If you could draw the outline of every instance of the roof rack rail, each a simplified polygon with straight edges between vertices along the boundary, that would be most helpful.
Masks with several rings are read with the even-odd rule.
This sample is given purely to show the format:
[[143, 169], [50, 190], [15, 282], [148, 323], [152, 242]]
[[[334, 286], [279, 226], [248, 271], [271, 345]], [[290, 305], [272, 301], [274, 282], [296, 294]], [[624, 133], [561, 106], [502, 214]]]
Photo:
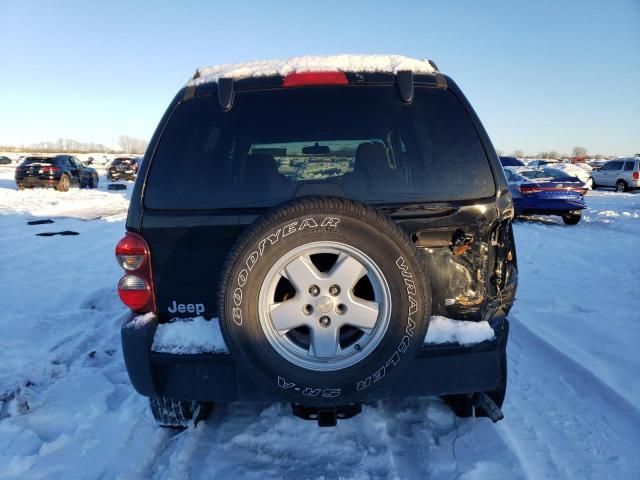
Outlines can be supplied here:
[[443, 88], [448, 88], [448, 83], [445, 76], [441, 73], [438, 67], [434, 61], [429, 59], [427, 61], [431, 67], [435, 70], [434, 75], [435, 73], [436, 80], [438, 87]]

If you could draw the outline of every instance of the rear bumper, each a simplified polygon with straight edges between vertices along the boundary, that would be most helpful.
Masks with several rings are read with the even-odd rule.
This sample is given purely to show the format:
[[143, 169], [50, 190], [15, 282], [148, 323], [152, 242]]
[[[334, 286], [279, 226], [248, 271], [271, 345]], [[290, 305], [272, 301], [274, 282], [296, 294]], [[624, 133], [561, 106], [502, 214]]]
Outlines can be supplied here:
[[16, 178], [16, 184], [31, 187], [41, 187], [39, 186], [47, 187], [51, 187], [55, 186], [59, 183], [59, 179], [52, 177], [43, 177], [29, 176], [25, 176], [20, 178]]
[[558, 200], [546, 201], [523, 199], [514, 199], [515, 210], [517, 215], [524, 214], [535, 214], [562, 215], [577, 210], [581, 210], [586, 208], [585, 200]]
[[132, 172], [126, 173], [128, 172], [114, 171], [108, 171], [108, 176], [110, 179], [117, 180], [121, 179], [130, 180], [135, 180], [136, 176], [136, 172]]
[[[206, 354], [182, 355], [153, 352], [151, 348], [158, 321], [154, 320], [140, 327], [129, 325], [133, 316], [125, 321], [121, 330], [123, 353], [127, 370], [133, 386], [140, 394], [151, 397], [162, 396], [176, 399], [225, 402], [236, 401], [284, 401], [284, 397], [276, 390], [266, 385], [260, 385], [239, 368], [230, 354]], [[452, 344], [424, 346], [410, 365], [393, 383], [375, 391], [366, 400], [466, 393], [489, 391], [504, 386], [506, 367], [506, 347], [510, 323], [500, 315], [491, 321], [496, 336], [493, 340], [466, 347]]]

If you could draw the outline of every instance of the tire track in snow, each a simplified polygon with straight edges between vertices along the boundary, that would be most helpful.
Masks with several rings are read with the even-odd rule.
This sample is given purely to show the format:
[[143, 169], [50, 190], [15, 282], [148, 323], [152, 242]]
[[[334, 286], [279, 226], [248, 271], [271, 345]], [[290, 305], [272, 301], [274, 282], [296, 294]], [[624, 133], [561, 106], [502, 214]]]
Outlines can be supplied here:
[[511, 318], [511, 325], [509, 353], [510, 369], [507, 399], [504, 409], [506, 420], [497, 425], [497, 429], [514, 449], [529, 478], [633, 478], [640, 469], [636, 446], [640, 443], [640, 412], [589, 371], [537, 336], [515, 318]]

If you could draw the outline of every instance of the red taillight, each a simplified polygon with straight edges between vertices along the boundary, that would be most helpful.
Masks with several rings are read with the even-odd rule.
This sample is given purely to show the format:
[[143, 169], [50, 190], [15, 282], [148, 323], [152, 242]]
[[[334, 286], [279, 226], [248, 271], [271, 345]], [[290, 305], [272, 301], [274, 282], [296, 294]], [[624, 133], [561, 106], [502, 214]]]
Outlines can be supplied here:
[[130, 308], [137, 311], [142, 309], [149, 304], [152, 296], [150, 285], [141, 278], [135, 275], [128, 274], [121, 278], [118, 284], [118, 293], [123, 303]]
[[116, 247], [116, 258], [120, 266], [127, 272], [120, 280], [118, 284], [118, 293], [122, 302], [136, 312], [147, 312], [155, 310], [154, 293], [149, 248], [144, 238], [135, 233], [129, 232], [118, 243]]
[[116, 247], [116, 259], [121, 267], [128, 271], [134, 271], [139, 269], [147, 258], [148, 256], [148, 247], [144, 239], [139, 235], [129, 232], [124, 238], [119, 241]]
[[329, 71], [325, 72], [298, 72], [291, 73], [285, 76], [283, 86], [286, 87], [292, 87], [318, 85], [344, 85], [348, 84], [348, 80], [346, 76], [343, 72], [333, 71]]
[[527, 194], [531, 194], [538, 193], [542, 192], [542, 189], [538, 187], [534, 186], [521, 186], [520, 189], [521, 193], [526, 195]]
[[42, 173], [47, 174], [54, 174], [60, 170], [60, 168], [59, 167], [51, 166], [46, 166], [42, 168]]
[[632, 178], [634, 180], [636, 180], [640, 179], [640, 172], [636, 171], [634, 173], [633, 171]]

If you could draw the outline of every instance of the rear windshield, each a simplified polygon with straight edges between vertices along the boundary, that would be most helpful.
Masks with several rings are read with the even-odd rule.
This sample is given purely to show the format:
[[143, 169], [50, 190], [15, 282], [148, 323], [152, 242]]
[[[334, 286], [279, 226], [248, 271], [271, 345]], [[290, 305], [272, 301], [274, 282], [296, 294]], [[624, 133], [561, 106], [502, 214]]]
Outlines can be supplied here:
[[216, 96], [196, 97], [180, 104], [173, 113], [164, 131], [151, 164], [145, 195], [146, 207], [161, 209], [210, 209], [252, 207], [270, 207], [295, 197], [318, 194], [344, 196], [370, 203], [382, 203], [474, 199], [494, 195], [495, 188], [489, 164], [477, 134], [465, 111], [452, 93], [434, 88], [417, 87], [414, 101], [409, 106], [400, 102], [395, 86], [343, 86], [287, 89], [237, 93], [232, 111], [221, 112]]
[[38, 157], [26, 157], [22, 163], [23, 167], [31, 164], [53, 164], [55, 160], [54, 158]]

